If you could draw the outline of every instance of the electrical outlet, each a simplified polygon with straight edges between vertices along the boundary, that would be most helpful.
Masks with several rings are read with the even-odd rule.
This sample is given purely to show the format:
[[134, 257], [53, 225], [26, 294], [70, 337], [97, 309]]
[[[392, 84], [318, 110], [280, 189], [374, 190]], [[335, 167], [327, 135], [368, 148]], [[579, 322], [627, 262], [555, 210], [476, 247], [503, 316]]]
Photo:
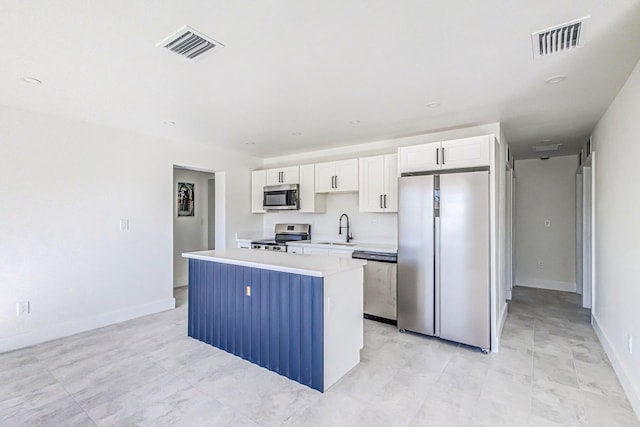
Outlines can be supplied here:
[[543, 260], [538, 260], [537, 264], [539, 268], [541, 268], [545, 265], [544, 264]]
[[629, 334], [628, 337], [628, 348], [629, 354], [632, 354], [633, 348], [633, 339], [632, 335]]
[[29, 301], [22, 301], [17, 303], [17, 316], [22, 316], [30, 314], [30, 305]]
[[544, 226], [547, 228], [550, 228], [551, 226], [551, 221], [548, 219], [547, 218], [544, 222]]
[[120, 226], [120, 231], [128, 231], [129, 229], [129, 220], [127, 219], [121, 219], [120, 221], [119, 228]]

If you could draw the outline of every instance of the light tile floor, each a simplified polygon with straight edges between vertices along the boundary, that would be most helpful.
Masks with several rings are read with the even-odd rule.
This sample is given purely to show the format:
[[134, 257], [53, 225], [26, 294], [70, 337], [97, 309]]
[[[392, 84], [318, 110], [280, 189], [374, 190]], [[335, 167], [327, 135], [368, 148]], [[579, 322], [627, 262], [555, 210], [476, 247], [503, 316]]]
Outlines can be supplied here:
[[0, 355], [0, 426], [127, 426], [131, 425], [244, 426], [639, 426], [638, 422], [591, 327], [587, 310], [580, 309], [578, 295], [517, 287], [503, 336], [501, 353], [485, 355], [475, 350], [435, 339], [400, 333], [393, 327], [366, 320], [362, 363], [327, 392], [322, 394], [186, 336], [186, 289], [177, 290], [177, 309]]

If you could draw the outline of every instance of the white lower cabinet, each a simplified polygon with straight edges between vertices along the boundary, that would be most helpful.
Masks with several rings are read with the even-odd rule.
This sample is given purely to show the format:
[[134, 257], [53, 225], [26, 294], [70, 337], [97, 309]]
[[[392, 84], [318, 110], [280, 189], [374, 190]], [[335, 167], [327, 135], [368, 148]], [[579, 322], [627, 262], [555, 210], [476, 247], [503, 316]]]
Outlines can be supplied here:
[[324, 248], [309, 247], [305, 247], [303, 250], [303, 254], [314, 255], [329, 255], [329, 250]]
[[290, 253], [299, 254], [303, 254], [303, 248], [302, 248], [298, 246], [288, 246], [287, 248], [287, 252]]

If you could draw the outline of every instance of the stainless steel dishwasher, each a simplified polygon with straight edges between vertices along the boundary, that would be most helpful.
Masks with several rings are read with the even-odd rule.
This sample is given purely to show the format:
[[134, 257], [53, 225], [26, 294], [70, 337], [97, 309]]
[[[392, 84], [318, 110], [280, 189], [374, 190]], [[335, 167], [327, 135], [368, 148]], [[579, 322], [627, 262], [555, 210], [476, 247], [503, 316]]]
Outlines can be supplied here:
[[353, 251], [352, 258], [367, 260], [367, 264], [364, 268], [364, 317], [370, 319], [395, 325], [397, 324], [397, 254], [393, 253], [385, 253], [365, 251]]

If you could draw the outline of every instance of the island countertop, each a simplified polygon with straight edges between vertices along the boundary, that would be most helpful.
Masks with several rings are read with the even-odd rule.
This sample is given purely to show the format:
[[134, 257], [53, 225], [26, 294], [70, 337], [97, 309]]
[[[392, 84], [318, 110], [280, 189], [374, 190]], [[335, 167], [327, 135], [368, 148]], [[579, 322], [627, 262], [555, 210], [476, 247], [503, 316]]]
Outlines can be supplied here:
[[356, 259], [317, 255], [312, 256], [265, 251], [252, 250], [237, 248], [221, 249], [183, 253], [182, 257], [209, 261], [213, 261], [226, 264], [231, 264], [289, 273], [318, 277], [325, 277], [364, 266], [367, 261]]

